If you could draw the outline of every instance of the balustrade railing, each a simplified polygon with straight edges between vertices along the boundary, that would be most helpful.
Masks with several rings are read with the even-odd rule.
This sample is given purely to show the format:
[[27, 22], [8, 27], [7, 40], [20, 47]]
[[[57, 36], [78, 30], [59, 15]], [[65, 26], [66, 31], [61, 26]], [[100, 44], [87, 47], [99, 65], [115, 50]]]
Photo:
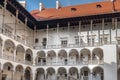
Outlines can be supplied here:
[[35, 65], [39, 66], [52, 66], [50, 65], [55, 66], [62, 66], [63, 64], [63, 66], [76, 65], [91, 65], [102, 64], [100, 65], [104, 64], [104, 61], [102, 60], [89, 60], [87, 61], [80, 61], [78, 62], [74, 61], [62, 62], [64, 61], [59, 62], [61, 61], [56, 62], [58, 61], [54, 62], [48, 62], [42, 63], [40, 62]]
[[5, 54], [3, 54], [3, 58], [8, 60], [12, 60], [13, 62], [14, 58], [15, 57]]
[[[33, 44], [30, 44], [32, 43], [19, 36], [14, 34], [6, 29], [5, 28], [1, 29], [3, 28], [0, 28], [0, 33], [7, 36], [8, 37], [9, 37], [25, 45], [29, 47], [32, 47], [33, 49]], [[9, 25], [5, 24], [3, 25], [7, 27]], [[26, 40], [27, 43], [25, 43]]]
[[[90, 45], [86, 43], [82, 44], [69, 44], [65, 46], [59, 45], [53, 45], [39, 46], [34, 46], [34, 49], [53, 49], [66, 48], [74, 48], [87, 47], [92, 47], [101, 46], [105, 44], [100, 44], [97, 42], [96, 42], [92, 45]], [[117, 44], [117, 42], [115, 41], [111, 41], [113, 42], [109, 42], [104, 45], [114, 44]]]
[[32, 62], [30, 61], [25, 60], [25, 64], [32, 65]]
[[24, 63], [24, 60], [17, 58], [16, 57], [15, 61], [20, 63]]

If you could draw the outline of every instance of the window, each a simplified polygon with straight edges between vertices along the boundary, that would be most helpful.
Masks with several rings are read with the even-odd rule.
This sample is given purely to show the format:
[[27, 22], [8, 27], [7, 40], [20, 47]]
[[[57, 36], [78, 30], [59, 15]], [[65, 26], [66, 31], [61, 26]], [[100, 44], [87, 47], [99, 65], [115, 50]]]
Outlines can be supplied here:
[[79, 37], [77, 36], [75, 36], [75, 44], [79, 44]]
[[71, 12], [73, 12], [77, 10], [76, 8], [71, 8]]
[[37, 37], [35, 40], [35, 43], [38, 43], [39, 41], [39, 39]]
[[105, 43], [103, 44], [107, 44], [108, 40], [107, 36], [106, 38], [105, 36], [103, 40], [103, 37], [101, 37], [100, 40], [100, 44]]
[[45, 47], [47, 44], [47, 38], [43, 38], [42, 45]]
[[[92, 38], [88, 38], [87, 41], [88, 45], [91, 45], [89, 44], [94, 45], [95, 39], [94, 38], [90, 39]], [[91, 40], [92, 40], [92, 41], [91, 42]]]
[[61, 40], [61, 46], [63, 47], [67, 47], [67, 45], [68, 41], [66, 40]]
[[88, 46], [89, 46], [91, 41], [89, 37], [88, 36], [87, 41]]
[[95, 8], [101, 8], [103, 7], [99, 4], [95, 6], [97, 7]]
[[108, 38], [106, 36], [104, 39], [104, 44], [107, 44], [108, 40]]

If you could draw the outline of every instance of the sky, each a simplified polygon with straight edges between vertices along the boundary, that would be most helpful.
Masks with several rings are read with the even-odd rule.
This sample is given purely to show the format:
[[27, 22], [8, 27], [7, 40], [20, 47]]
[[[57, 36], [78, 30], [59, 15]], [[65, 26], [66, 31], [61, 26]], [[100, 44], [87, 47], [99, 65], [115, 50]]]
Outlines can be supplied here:
[[[39, 3], [42, 2], [44, 4], [45, 8], [55, 8], [56, 4], [56, 0], [26, 0], [27, 2], [27, 7], [26, 7], [29, 12], [36, 9], [39, 9]], [[100, 0], [59, 0], [62, 6], [68, 6], [82, 4], [89, 3], [98, 1]]]

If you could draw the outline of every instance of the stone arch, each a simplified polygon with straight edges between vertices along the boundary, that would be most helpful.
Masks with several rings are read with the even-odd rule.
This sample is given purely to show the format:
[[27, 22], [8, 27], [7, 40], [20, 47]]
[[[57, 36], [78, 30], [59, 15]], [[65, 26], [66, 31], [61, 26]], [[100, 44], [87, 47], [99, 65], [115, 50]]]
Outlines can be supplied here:
[[93, 68], [92, 72], [93, 70], [92, 75], [94, 79], [95, 80], [104, 80], [104, 69], [100, 67], [96, 67], [94, 68]]
[[14, 58], [15, 45], [14, 42], [8, 39], [8, 40], [5, 41], [4, 46], [3, 53], [3, 57], [6, 59], [13, 60]]
[[72, 49], [69, 54], [69, 64], [73, 64], [71, 65], [76, 64], [79, 62], [79, 54], [77, 50], [76, 49]]
[[42, 68], [37, 68], [36, 73], [36, 79], [34, 80], [45, 80], [45, 70]]
[[52, 51], [48, 51], [47, 54], [47, 64], [50, 65], [56, 65], [56, 55], [55, 51], [51, 50]]
[[91, 58], [91, 54], [89, 49], [84, 48], [84, 50], [83, 48], [80, 52], [80, 60], [81, 64], [89, 64], [89, 62]]
[[27, 67], [25, 70], [24, 80], [32, 80], [32, 71], [30, 67]]
[[61, 65], [67, 65], [68, 60], [67, 59], [67, 52], [64, 50], [60, 50], [58, 53], [58, 64]]
[[33, 53], [31, 49], [27, 49], [25, 55], [25, 62], [26, 64], [30, 64], [31, 65], [33, 61]]
[[91, 73], [89, 68], [87, 67], [82, 67], [80, 70], [80, 79], [82, 80], [86, 79], [84, 80], [89, 80], [90, 78], [90, 74], [91, 76], [90, 72]]
[[16, 55], [15, 60], [18, 62], [24, 62], [24, 58], [25, 50], [23, 46], [21, 45], [17, 45], [16, 50]]
[[94, 50], [93, 48], [92, 55], [92, 63], [97, 64], [98, 63], [102, 63], [103, 61], [104, 55], [103, 57], [104, 53], [103, 55], [103, 50], [100, 48], [95, 48]]
[[23, 80], [24, 76], [23, 74], [24, 70], [23, 66], [21, 65], [17, 65], [15, 71], [15, 73], [14, 80]]
[[59, 67], [61, 68], [58, 68], [57, 76], [57, 80], [67, 80], [67, 72], [65, 68], [63, 67]]
[[39, 51], [38, 53], [37, 51], [36, 63], [36, 65], [46, 65], [46, 59], [45, 52], [43, 51]]
[[14, 67], [12, 63], [8, 62], [7, 62], [3, 64], [3, 67], [2, 78], [4, 77], [5, 80], [13, 80], [13, 78], [14, 78], [12, 74], [13, 74], [14, 70]]
[[47, 69], [47, 78], [46, 76], [47, 80], [56, 80], [56, 74], [55, 76], [56, 73], [54, 68], [50, 67], [48, 68]]
[[71, 80], [77, 80], [79, 75], [78, 74], [78, 69], [75, 67], [71, 67], [69, 70], [69, 75], [68, 79]]

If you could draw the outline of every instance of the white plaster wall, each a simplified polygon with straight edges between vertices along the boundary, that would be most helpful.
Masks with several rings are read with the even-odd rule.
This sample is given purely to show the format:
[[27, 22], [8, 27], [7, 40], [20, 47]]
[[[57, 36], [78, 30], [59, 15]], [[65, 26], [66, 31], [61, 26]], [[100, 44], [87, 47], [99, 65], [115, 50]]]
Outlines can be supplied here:
[[[73, 26], [70, 26], [69, 30], [68, 31], [68, 27], [64, 27], [64, 31], [62, 26], [61, 29], [60, 27], [58, 33], [57, 34], [57, 30], [56, 28], [52, 29], [54, 28], [48, 30], [48, 45], [60, 45], [61, 43], [61, 38], [68, 38], [68, 44], [75, 44], [75, 36], [78, 36], [79, 28], [78, 26], [74, 26], [74, 29]], [[116, 41], [116, 30], [114, 29], [109, 29], [112, 28], [112, 23], [108, 22], [110, 23], [104, 23], [107, 24], [104, 28], [104, 34], [107, 34], [108, 42], [109, 44], [110, 40], [110, 34], [111, 36], [111, 41], [114, 42]], [[97, 26], [93, 26], [93, 32], [92, 30], [95, 39], [95, 43], [98, 43], [99, 41], [99, 35], [103, 36], [102, 35], [103, 33], [102, 26], [99, 22], [99, 24], [94, 24]], [[81, 27], [81, 31], [82, 29], [81, 34], [82, 38], [84, 43], [87, 43], [87, 36], [88, 34], [91, 35], [90, 26], [91, 25], [84, 25], [82, 26]], [[35, 44], [38, 46], [41, 46], [42, 44], [42, 40], [43, 38], [47, 38], [47, 34], [45, 33], [47, 33], [45, 29], [43, 30], [38, 30], [37, 32], [37, 36], [35, 37], [39, 39], [39, 42]], [[120, 37], [120, 22], [118, 22], [118, 27], [117, 34], [118, 32], [118, 37]], [[82, 27], [85, 26], [85, 28]], [[111, 34], [110, 32], [111, 30]]]
[[104, 47], [103, 53], [104, 51], [104, 80], [117, 80], [117, 52], [116, 45], [104, 45], [104, 46], [103, 49]]

